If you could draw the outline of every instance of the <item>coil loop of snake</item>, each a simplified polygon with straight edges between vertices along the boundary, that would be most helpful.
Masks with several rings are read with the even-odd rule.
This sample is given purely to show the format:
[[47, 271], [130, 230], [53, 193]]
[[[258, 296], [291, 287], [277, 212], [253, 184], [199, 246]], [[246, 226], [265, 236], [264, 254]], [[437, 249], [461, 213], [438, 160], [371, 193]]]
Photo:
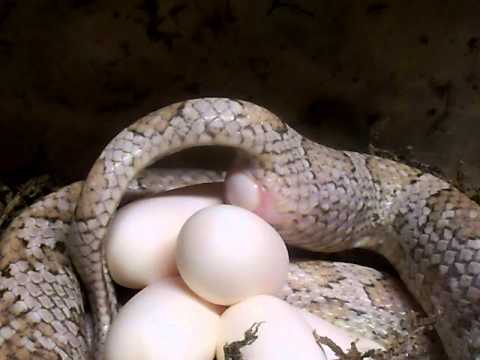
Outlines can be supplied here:
[[[219, 145], [236, 148], [244, 160], [236, 170], [253, 184], [262, 205], [253, 210], [274, 225], [288, 245], [316, 251], [331, 252], [360, 247], [378, 252], [390, 261], [413, 296], [427, 314], [437, 317], [436, 330], [449, 359], [480, 359], [480, 207], [445, 181], [402, 164], [374, 156], [332, 149], [315, 143], [303, 137], [266, 109], [245, 101], [217, 98], [204, 98], [170, 105], [143, 117], [120, 133], [109, 143], [93, 166], [85, 182], [78, 182], [46, 197], [25, 211], [14, 221], [3, 235], [0, 245], [0, 359], [73, 359], [102, 358], [103, 345], [110, 325], [117, 312], [117, 298], [106, 266], [102, 241], [112, 218], [125, 193], [155, 193], [189, 184], [217, 181], [222, 175], [205, 172], [140, 173], [147, 167], [165, 156], [194, 146]], [[401, 329], [400, 320], [411, 303], [391, 280], [372, 270], [347, 264], [305, 262], [292, 265], [286, 299], [311, 309], [326, 307], [334, 320], [355, 330], [367, 319], [372, 330], [383, 321], [389, 329]], [[79, 282], [83, 284], [92, 316], [91, 323], [86, 315]], [[352, 298], [344, 298], [342, 283], [357, 294]], [[377, 331], [375, 335], [385, 340], [388, 336]]]

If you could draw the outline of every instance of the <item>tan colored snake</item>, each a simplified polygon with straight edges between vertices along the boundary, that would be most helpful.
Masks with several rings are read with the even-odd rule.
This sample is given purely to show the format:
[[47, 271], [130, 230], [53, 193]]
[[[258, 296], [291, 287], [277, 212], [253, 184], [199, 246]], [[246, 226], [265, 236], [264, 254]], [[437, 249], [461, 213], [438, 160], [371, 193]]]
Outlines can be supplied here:
[[[304, 138], [265, 109], [244, 101], [211, 98], [187, 101], [169, 106], [148, 115], [124, 130], [110, 142], [94, 165], [84, 184], [76, 183], [53, 194], [24, 212], [8, 229], [1, 242], [0, 274], [0, 357], [8, 359], [47, 358], [82, 359], [94, 355], [101, 358], [102, 348], [109, 326], [117, 311], [116, 296], [105, 263], [102, 242], [111, 219], [129, 185], [135, 187], [142, 180], [134, 180], [141, 170], [168, 155], [190, 147], [208, 145], [229, 146], [239, 150], [244, 160], [235, 170], [252, 188], [258, 198], [253, 210], [274, 225], [288, 244], [316, 251], [330, 252], [357, 247], [371, 249], [385, 256], [395, 267], [410, 291], [428, 314], [437, 316], [436, 329], [450, 359], [480, 359], [480, 207], [443, 180], [409, 167], [386, 159], [328, 148]], [[357, 286], [372, 306], [393, 313], [403, 307], [384, 304], [388, 296], [382, 295], [383, 283], [376, 272], [366, 273], [346, 286]], [[311, 287], [326, 290], [329, 295], [323, 297], [325, 304], [337, 303], [353, 310], [360, 298], [345, 299], [333, 282]], [[361, 270], [348, 271], [340, 265], [316, 264], [306, 265], [303, 272], [311, 275], [334, 268], [340, 283], [353, 273], [360, 274]], [[80, 288], [68, 258], [73, 260], [89, 299], [94, 325], [93, 334], [84, 315]], [[166, 181], [159, 177], [158, 191], [181, 186], [182, 180]], [[300, 281], [296, 276], [302, 267], [291, 269], [290, 284], [293, 290]], [[356, 315], [362, 318], [368, 311], [360, 309]], [[205, 180], [186, 179], [183, 184]], [[399, 303], [404, 303], [396, 291]]]

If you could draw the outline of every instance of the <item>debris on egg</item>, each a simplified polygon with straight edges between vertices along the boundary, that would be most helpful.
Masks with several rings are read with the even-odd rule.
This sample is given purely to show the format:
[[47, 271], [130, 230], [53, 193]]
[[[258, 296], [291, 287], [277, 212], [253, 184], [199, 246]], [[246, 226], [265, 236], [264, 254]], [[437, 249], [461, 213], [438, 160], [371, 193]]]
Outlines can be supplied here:
[[222, 203], [221, 195], [212, 191], [205, 191], [205, 186], [192, 187], [181, 189], [162, 196], [135, 201], [119, 209], [109, 228], [106, 241], [106, 253], [107, 265], [114, 281], [123, 286], [138, 289], [143, 287], [163, 277], [177, 274], [175, 259], [175, 249], [177, 236], [184, 222], [197, 211], [205, 207]]
[[275, 297], [266, 295], [259, 295], [247, 299], [228, 308], [222, 315], [217, 348], [216, 360], [225, 360], [224, 346], [243, 339], [246, 331], [252, 328], [252, 325], [257, 324], [257, 339], [250, 344], [241, 348], [242, 360], [290, 360], [294, 359], [311, 360], [326, 360], [322, 347], [317, 344], [310, 326], [300, 314], [286, 302]]
[[190, 291], [179, 277], [163, 279], [156, 283], [149, 285], [138, 293], [123, 306], [113, 323], [108, 335], [105, 347], [106, 360], [148, 360], [169, 359], [210, 360], [214, 359], [216, 347], [220, 326], [220, 318], [219, 314], [223, 311], [223, 307], [207, 303]]
[[[384, 350], [384, 347], [376, 342], [364, 337], [357, 336], [339, 327], [334, 325], [320, 317], [313, 314], [304, 309], [295, 309], [306, 321], [315, 332], [320, 336], [327, 337], [331, 340], [345, 352], [347, 352], [351, 347], [351, 343], [355, 342], [357, 349], [362, 353], [372, 349]], [[327, 360], [333, 360], [339, 357], [327, 346], [323, 346]]]
[[230, 305], [258, 294], [278, 294], [286, 282], [289, 263], [288, 251], [284, 242], [272, 226], [256, 215], [242, 208], [230, 205], [216, 205], [202, 209], [189, 218], [182, 228], [178, 237], [176, 254], [179, 273], [190, 288], [200, 296], [213, 303], [223, 305]]

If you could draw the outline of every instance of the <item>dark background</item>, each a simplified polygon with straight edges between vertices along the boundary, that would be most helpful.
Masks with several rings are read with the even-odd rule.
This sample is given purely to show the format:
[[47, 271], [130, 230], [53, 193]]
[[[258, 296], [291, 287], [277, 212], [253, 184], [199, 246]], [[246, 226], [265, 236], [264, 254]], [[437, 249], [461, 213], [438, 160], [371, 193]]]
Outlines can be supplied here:
[[107, 142], [119, 131], [140, 116], [170, 103], [194, 97], [223, 96], [247, 99], [270, 109], [300, 131], [319, 142], [339, 148], [367, 151], [370, 143], [401, 156], [437, 167], [451, 179], [461, 179], [469, 191], [477, 190], [480, 177], [480, 1], [407, 1], [319, 1], [232, 1], [178, 1], [138, 0], [134, 1], [54, 0], [17, 1], [0, 0], [0, 179], [17, 182], [47, 172], [63, 183], [83, 178]]

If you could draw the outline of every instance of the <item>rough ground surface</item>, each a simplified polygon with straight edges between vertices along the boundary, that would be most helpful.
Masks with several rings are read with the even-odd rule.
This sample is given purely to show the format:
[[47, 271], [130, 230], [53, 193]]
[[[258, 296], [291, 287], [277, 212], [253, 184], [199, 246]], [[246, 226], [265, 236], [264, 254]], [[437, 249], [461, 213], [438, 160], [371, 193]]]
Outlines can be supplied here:
[[65, 184], [84, 178], [93, 161], [113, 135], [139, 116], [165, 105], [188, 98], [217, 95], [251, 100], [270, 109], [316, 141], [328, 145], [365, 152], [369, 143], [392, 150], [397, 154], [436, 166], [452, 178], [462, 169], [468, 188], [478, 188], [480, 176], [478, 115], [480, 111], [479, 79], [480, 30], [478, 24], [480, 2], [471, 0], [449, 1], [352, 1], [280, 0], [245, 1], [217, 0], [204, 2], [143, 0], [124, 2], [109, 0], [43, 0], [32, 2], [5, 0], [0, 2], [0, 124], [0, 172], [2, 176], [28, 178], [48, 172]]

